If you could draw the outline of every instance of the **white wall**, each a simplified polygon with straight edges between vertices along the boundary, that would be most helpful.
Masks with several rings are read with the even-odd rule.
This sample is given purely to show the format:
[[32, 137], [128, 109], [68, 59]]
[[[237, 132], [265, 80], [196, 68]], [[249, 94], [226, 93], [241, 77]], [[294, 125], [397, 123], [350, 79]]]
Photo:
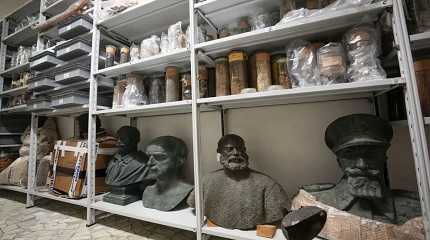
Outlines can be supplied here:
[[[245, 139], [252, 167], [268, 174], [281, 183], [290, 195], [294, 194], [301, 185], [326, 182], [336, 182], [341, 175], [335, 156], [326, 146], [324, 140], [324, 132], [329, 123], [341, 116], [354, 113], [370, 113], [372, 108], [368, 100], [351, 100], [320, 103], [295, 104], [282, 106], [229, 110], [226, 115], [226, 125], [228, 133], [236, 133]], [[142, 138], [139, 147], [143, 150], [145, 145], [153, 138], [164, 135], [170, 135], [178, 137], [185, 141], [189, 149], [188, 160], [185, 165], [185, 174], [188, 180], [192, 182], [193, 174], [192, 151], [192, 130], [190, 113], [180, 115], [139, 118], [138, 125]], [[416, 184], [415, 173], [407, 126], [395, 127], [395, 135], [389, 153], [389, 168], [391, 181], [393, 188], [416, 190]], [[220, 113], [216, 112], [208, 112], [201, 115], [202, 145], [201, 152], [202, 170], [205, 174], [220, 167], [216, 160], [216, 144], [221, 135]], [[121, 117], [103, 119], [103, 126], [115, 132], [120, 126], [129, 124], [129, 120]]]

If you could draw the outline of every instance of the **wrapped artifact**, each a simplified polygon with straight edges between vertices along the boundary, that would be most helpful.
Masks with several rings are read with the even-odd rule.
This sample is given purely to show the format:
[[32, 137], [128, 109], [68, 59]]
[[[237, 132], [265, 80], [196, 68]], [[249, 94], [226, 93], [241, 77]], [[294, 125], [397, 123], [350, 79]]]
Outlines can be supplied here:
[[339, 43], [332, 42], [318, 49], [317, 53], [317, 57], [320, 75], [320, 81], [325, 85], [335, 83], [341, 83], [345, 82], [346, 78], [346, 59], [343, 46]]
[[296, 40], [291, 43], [287, 48], [287, 61], [288, 73], [292, 82], [292, 88], [303, 87], [321, 85], [322, 84], [319, 78], [319, 73], [317, 65], [316, 49], [311, 43], [306, 41], [300, 40]]
[[145, 58], [160, 54], [160, 48], [159, 43], [160, 45], [160, 39], [158, 36], [154, 35], [150, 36], [152, 37], [142, 40], [140, 47], [140, 58]]
[[129, 76], [127, 79], [127, 85], [122, 98], [122, 105], [125, 107], [131, 107], [135, 106], [148, 104], [148, 99], [143, 82], [143, 81], [138, 75], [134, 74], [129, 74]]

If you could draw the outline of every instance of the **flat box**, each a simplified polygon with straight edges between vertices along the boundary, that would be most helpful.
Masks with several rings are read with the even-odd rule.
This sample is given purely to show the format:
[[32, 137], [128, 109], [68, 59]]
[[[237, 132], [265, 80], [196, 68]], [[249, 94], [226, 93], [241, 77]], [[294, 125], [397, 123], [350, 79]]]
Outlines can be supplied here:
[[27, 104], [27, 110], [33, 112], [41, 111], [46, 110], [50, 110], [51, 108], [51, 101], [47, 100], [48, 99], [42, 99], [44, 100], [39, 100], [31, 101], [31, 102]]
[[60, 25], [58, 29], [59, 36], [64, 39], [68, 40], [83, 34], [90, 31], [93, 27], [92, 23], [93, 21], [89, 16], [85, 15], [79, 15], [75, 17], [74, 17]]
[[57, 58], [67, 61], [68, 60], [74, 59], [81, 56], [89, 54], [91, 51], [91, 43], [88, 41], [82, 38], [76, 38], [74, 39], [66, 42], [59, 45], [55, 48]]
[[60, 84], [54, 82], [54, 79], [46, 76], [40, 76], [42, 77], [33, 78], [28, 84], [28, 90], [36, 92], [44, 91], [47, 90], [52, 89], [60, 85]]
[[31, 57], [30, 60], [30, 68], [31, 70], [40, 71], [45, 70], [49, 68], [54, 67], [64, 62], [58, 59], [57, 60], [55, 53], [48, 51], [43, 51], [41, 53]]
[[[57, 141], [57, 142], [54, 148], [53, 185], [53, 190], [67, 195], [71, 198], [80, 198], [86, 196], [86, 187], [87, 153], [87, 145], [86, 141]], [[95, 186], [95, 193], [109, 192], [109, 188], [105, 183], [105, 178], [107, 165], [111, 158], [117, 151], [113, 144], [108, 144], [98, 144], [98, 152], [95, 164], [96, 171]]]
[[64, 69], [60, 72], [56, 73], [55, 78], [55, 82], [61, 84], [69, 84], [88, 80], [90, 77], [90, 70], [88, 69], [82, 68], [78, 66], [73, 67], [72, 65], [72, 67]]
[[[67, 91], [65, 92], [60, 92], [56, 94], [51, 96], [51, 107], [56, 108], [62, 108], [78, 106], [88, 104], [89, 102], [89, 97], [88, 93], [77, 91]], [[98, 97], [98, 105], [101, 106], [108, 106], [109, 104], [109, 99], [102, 97]]]

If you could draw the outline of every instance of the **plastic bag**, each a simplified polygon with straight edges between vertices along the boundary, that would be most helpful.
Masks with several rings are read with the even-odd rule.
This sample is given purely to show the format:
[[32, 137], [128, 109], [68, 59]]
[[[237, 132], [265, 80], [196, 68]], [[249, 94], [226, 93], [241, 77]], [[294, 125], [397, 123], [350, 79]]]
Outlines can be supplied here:
[[256, 30], [265, 28], [271, 26], [271, 18], [270, 13], [261, 13], [261, 12], [259, 13], [249, 17], [249, 23], [251, 26], [251, 30]]
[[318, 49], [317, 53], [317, 57], [320, 75], [320, 80], [324, 85], [335, 83], [341, 83], [345, 82], [346, 78], [346, 61], [345, 52], [343, 47], [341, 43], [332, 42]]
[[287, 48], [287, 63], [288, 73], [292, 82], [292, 86], [293, 88], [310, 86], [321, 85], [319, 78], [319, 73], [318, 71], [315, 47], [309, 42], [301, 40], [294, 40]]
[[166, 102], [165, 85], [165, 79], [162, 77], [155, 77], [150, 80], [149, 94], [149, 100], [150, 104], [154, 104]]
[[132, 43], [131, 47], [130, 48], [130, 60], [131, 62], [139, 60], [139, 56], [140, 54], [139, 45], [135, 43]]
[[156, 55], [160, 53], [160, 49], [159, 45], [160, 43], [160, 39], [158, 36], [154, 35], [150, 36], [152, 37], [142, 40], [140, 50], [140, 58], [144, 58]]
[[295, 0], [280, 0], [280, 16], [283, 16], [289, 12], [295, 9], [296, 9]]
[[335, 11], [344, 9], [349, 8], [359, 7], [367, 4], [371, 4], [373, 0], [336, 0], [336, 1], [330, 4], [326, 7], [320, 10], [319, 9], [319, 13], [323, 14], [327, 12], [328, 11]]
[[305, 8], [301, 8], [299, 9], [290, 11], [286, 14], [283, 17], [279, 23], [275, 25], [277, 26], [289, 23], [289, 22], [306, 17], [312, 16], [318, 12], [318, 10], [310, 10]]
[[127, 85], [123, 96], [122, 103], [124, 107], [131, 107], [140, 105], [144, 105], [148, 103], [148, 99], [146, 95], [144, 86], [142, 80], [136, 76], [129, 76]]
[[168, 36], [164, 31], [161, 35], [160, 48], [162, 54], [164, 53], [168, 53], [169, 51], [169, 40]]
[[169, 51], [172, 51], [176, 49], [183, 48], [184, 43], [182, 38], [185, 36], [183, 36], [182, 27], [182, 22], [180, 21], [175, 24], [170, 26], [168, 30], [168, 37], [169, 47]]
[[118, 13], [123, 11], [128, 8], [138, 4], [138, 1], [136, 0], [110, 0], [109, 3], [106, 4], [106, 8], [105, 11], [106, 11], [108, 15], [112, 16]]
[[356, 26], [344, 35], [344, 44], [346, 48], [348, 57], [350, 64], [347, 73], [349, 80], [353, 82], [371, 80], [386, 78], [386, 74], [378, 58], [380, 51], [378, 32], [371, 24], [363, 24], [362, 25]]

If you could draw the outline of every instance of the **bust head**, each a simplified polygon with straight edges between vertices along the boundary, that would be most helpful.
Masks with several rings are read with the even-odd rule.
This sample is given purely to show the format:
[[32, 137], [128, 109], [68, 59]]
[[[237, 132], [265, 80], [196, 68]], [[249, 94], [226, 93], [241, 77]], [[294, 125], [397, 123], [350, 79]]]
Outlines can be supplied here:
[[343, 171], [348, 184], [349, 193], [355, 197], [372, 199], [373, 198], [382, 198], [385, 185], [385, 177], [384, 173], [387, 159], [386, 152], [388, 150], [393, 133], [391, 125], [387, 122], [373, 115], [363, 114], [355, 114], [339, 118], [330, 124], [326, 131], [326, 143], [336, 155], [339, 165]]
[[146, 153], [150, 159], [147, 164], [149, 168], [147, 178], [150, 179], [168, 179], [176, 177], [178, 170], [183, 164], [187, 156], [187, 147], [184, 141], [178, 138], [171, 136], [163, 136], [155, 139], [150, 142], [146, 148]]
[[118, 152], [122, 155], [128, 154], [137, 151], [137, 146], [140, 140], [140, 133], [137, 128], [129, 126], [123, 126], [117, 131], [118, 141], [118, 148], [119, 146]]
[[240, 170], [247, 169], [249, 164], [249, 158], [246, 152], [245, 142], [240, 136], [233, 134], [229, 134], [224, 136], [218, 141], [218, 145], [217, 152], [220, 158], [220, 162], [224, 169], [234, 171]]

